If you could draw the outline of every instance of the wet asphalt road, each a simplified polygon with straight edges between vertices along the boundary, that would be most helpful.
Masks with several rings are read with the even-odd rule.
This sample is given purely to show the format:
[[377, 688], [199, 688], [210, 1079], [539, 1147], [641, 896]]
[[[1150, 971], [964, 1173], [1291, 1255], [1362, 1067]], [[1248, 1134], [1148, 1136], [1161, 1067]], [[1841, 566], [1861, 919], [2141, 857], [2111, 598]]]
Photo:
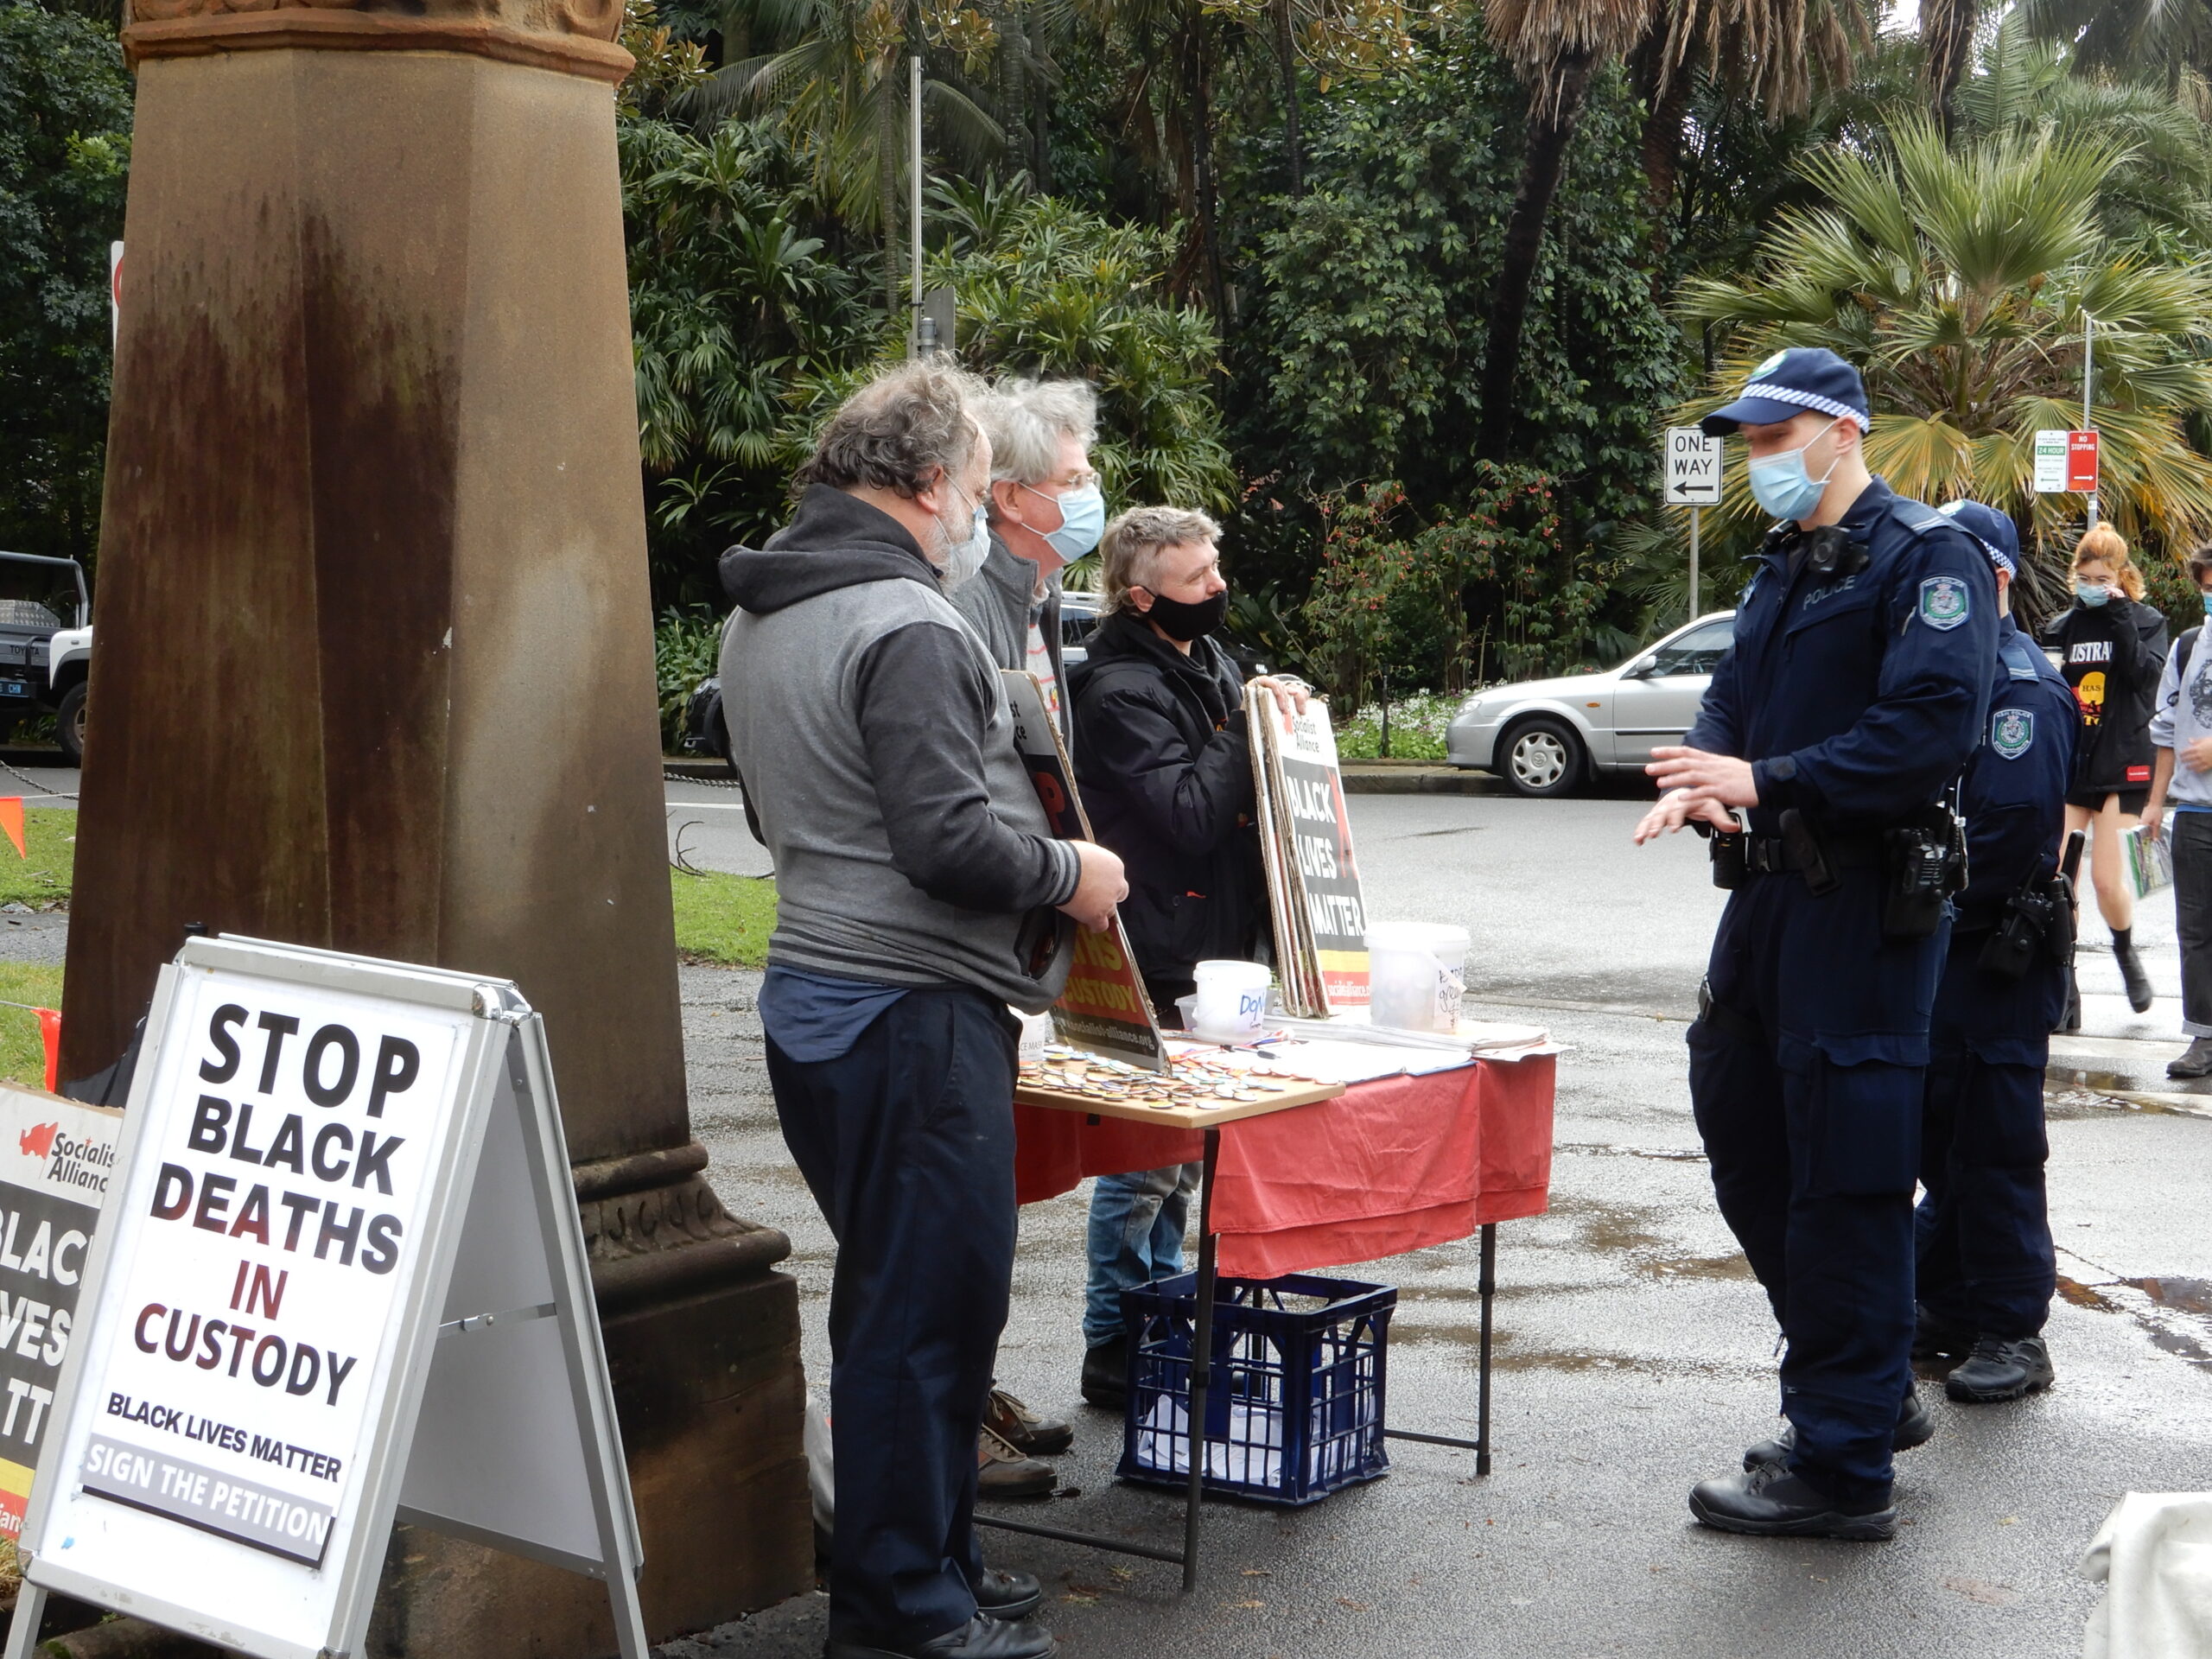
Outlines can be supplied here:
[[[1713, 1207], [1688, 1111], [1681, 1036], [1719, 902], [1691, 836], [1638, 851], [1626, 839], [1643, 803], [1629, 788], [1599, 798], [1538, 804], [1491, 797], [1359, 797], [1353, 819], [1373, 915], [1465, 923], [1477, 940], [1471, 981], [1487, 1015], [1534, 1008], [1563, 1044], [1551, 1211], [1500, 1229], [1495, 1472], [1476, 1480], [1470, 1453], [1393, 1441], [1391, 1474], [1298, 1512], [1211, 1503], [1200, 1588], [1182, 1598], [1174, 1568], [1002, 1535], [985, 1535], [989, 1560], [1041, 1573], [1050, 1596], [1042, 1616], [1071, 1656], [1357, 1659], [1371, 1655], [1685, 1656], [2075, 1655], [2094, 1591], [2071, 1575], [2087, 1539], [2122, 1492], [2212, 1488], [2212, 1126], [2186, 1095], [2129, 1104], [2077, 1086], [2054, 1097], [2050, 1190], [2066, 1291], [2050, 1326], [2058, 1388], [2015, 1407], [1963, 1408], [1935, 1396], [1938, 1437], [1899, 1461], [1905, 1529], [1891, 1545], [1794, 1544], [1722, 1537], [1689, 1522], [1685, 1492], [1775, 1426], [1771, 1316]], [[1180, 1511], [1170, 1498], [1112, 1481], [1119, 1421], [1078, 1403], [1084, 1190], [1026, 1210], [1001, 1380], [1037, 1407], [1077, 1419], [1077, 1450], [1058, 1461], [1065, 1495], [1014, 1512], [1173, 1546]], [[725, 1200], [791, 1236], [810, 1378], [825, 1379], [830, 1239], [782, 1147], [764, 1084], [751, 974], [688, 968], [683, 982], [695, 1121]], [[1389, 1416], [1395, 1427], [1473, 1433], [1476, 1247], [1472, 1240], [1343, 1271], [1400, 1287], [1391, 1342]], [[2170, 907], [2158, 897], [2137, 925], [2163, 995], [2148, 1016], [2128, 1014], [2108, 954], [2085, 948], [2082, 968], [2098, 1077], [2153, 1078], [2172, 1052], [2177, 988]], [[824, 1603], [815, 1595], [663, 1651], [794, 1659], [819, 1652]]]

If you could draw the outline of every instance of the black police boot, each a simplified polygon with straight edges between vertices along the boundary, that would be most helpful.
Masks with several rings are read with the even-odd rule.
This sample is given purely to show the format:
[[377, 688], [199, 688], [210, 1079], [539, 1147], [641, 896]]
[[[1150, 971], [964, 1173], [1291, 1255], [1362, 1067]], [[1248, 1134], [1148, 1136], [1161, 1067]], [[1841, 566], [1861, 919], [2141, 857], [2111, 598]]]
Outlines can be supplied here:
[[2166, 1068], [2166, 1076], [2177, 1079], [2193, 1079], [2212, 1075], [2212, 1038], [2196, 1037], [2183, 1055], [2170, 1062]]
[[[1893, 1432], [1892, 1452], [1909, 1451], [1926, 1443], [1935, 1434], [1935, 1420], [1917, 1395], [1916, 1388], [1909, 1387]], [[1744, 1468], [1748, 1471], [1765, 1464], [1783, 1462], [1795, 1444], [1794, 1426], [1786, 1425], [1778, 1435], [1747, 1448], [1744, 1455]]]
[[1083, 1363], [1079, 1388], [1084, 1401], [1092, 1405], [1119, 1411], [1126, 1406], [1130, 1355], [1128, 1339], [1125, 1334], [1087, 1349]]
[[2121, 971], [2127, 997], [2132, 1009], [2138, 1013], [2148, 1012], [2154, 1002], [2154, 990], [2133, 944], [2129, 930], [2115, 931], [2113, 941], [2113, 954]]
[[2050, 1387], [2056, 1376], [2044, 1338], [2036, 1336], [2012, 1341], [1987, 1336], [1978, 1339], [1968, 1359], [1948, 1375], [1944, 1384], [1949, 1399], [1964, 1403], [1994, 1403], [2012, 1401]]
[[1037, 1610], [1043, 1599], [1042, 1584], [1035, 1575], [1016, 1570], [985, 1568], [979, 1581], [970, 1586], [979, 1611], [991, 1618], [1008, 1621], [1024, 1619]]
[[1057, 1651], [1057, 1643], [1048, 1632], [1034, 1624], [1004, 1621], [979, 1612], [967, 1624], [941, 1636], [919, 1643], [879, 1643], [865, 1640], [829, 1639], [824, 1644], [824, 1659], [1046, 1659]]
[[1894, 1537], [1898, 1511], [1887, 1499], [1845, 1503], [1832, 1498], [1781, 1463], [1765, 1463], [1753, 1469], [1699, 1483], [1690, 1494], [1689, 1507], [1698, 1522], [1718, 1530], [1764, 1536], [1820, 1537], [1856, 1541], [1883, 1541]]
[[1971, 1351], [1977, 1334], [1971, 1327], [1948, 1324], [1929, 1312], [1924, 1305], [1916, 1303], [1916, 1330], [1910, 1357], [1917, 1363], [1944, 1358], [1962, 1359]]

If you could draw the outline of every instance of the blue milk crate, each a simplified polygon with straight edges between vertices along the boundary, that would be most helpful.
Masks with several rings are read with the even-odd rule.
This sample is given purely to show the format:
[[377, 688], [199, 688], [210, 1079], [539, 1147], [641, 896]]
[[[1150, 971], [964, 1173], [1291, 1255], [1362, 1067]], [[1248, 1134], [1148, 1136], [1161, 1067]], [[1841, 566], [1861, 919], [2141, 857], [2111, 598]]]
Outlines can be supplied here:
[[[1269, 1281], [1218, 1278], [1207, 1408], [1205, 1487], [1216, 1492], [1291, 1506], [1313, 1503], [1339, 1487], [1385, 1474], [1384, 1415], [1387, 1326], [1396, 1300], [1395, 1287], [1292, 1274]], [[1121, 1478], [1182, 1487], [1190, 1470], [1188, 1403], [1198, 1275], [1187, 1273], [1122, 1293], [1122, 1307], [1132, 1351]], [[1286, 1299], [1321, 1299], [1322, 1306], [1286, 1306]]]

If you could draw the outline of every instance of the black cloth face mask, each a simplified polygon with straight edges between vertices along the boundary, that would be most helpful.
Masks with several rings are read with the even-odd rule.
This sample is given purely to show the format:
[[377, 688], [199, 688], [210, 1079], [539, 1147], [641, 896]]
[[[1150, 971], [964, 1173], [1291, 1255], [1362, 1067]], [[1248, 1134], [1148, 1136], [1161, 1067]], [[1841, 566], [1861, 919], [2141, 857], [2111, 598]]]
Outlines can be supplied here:
[[1225, 620], [1228, 592], [1224, 589], [1198, 603], [1181, 601], [1155, 594], [1151, 608], [1142, 613], [1145, 619], [1156, 624], [1169, 638], [1187, 644], [1217, 630]]

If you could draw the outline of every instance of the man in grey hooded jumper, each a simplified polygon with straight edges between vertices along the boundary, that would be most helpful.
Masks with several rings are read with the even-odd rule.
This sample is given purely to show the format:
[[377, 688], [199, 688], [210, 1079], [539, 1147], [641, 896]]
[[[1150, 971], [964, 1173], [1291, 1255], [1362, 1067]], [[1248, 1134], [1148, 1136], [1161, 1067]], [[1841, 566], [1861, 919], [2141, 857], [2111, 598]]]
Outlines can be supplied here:
[[1034, 1577], [982, 1568], [971, 1530], [977, 1435], [1007, 1306], [1014, 1240], [1012, 1099], [1019, 1029], [1007, 1006], [1043, 1011], [1065, 983], [1075, 921], [1103, 929], [1126, 889], [1118, 859], [1098, 846], [1054, 840], [1019, 756], [995, 664], [941, 591], [944, 575], [976, 565], [990, 449], [971, 412], [972, 379], [925, 361], [891, 370], [848, 400], [823, 432], [791, 522], [761, 550], [732, 549], [721, 572], [738, 610], [725, 634], [721, 665], [726, 715], [749, 819], [775, 863], [780, 907], [760, 1001], [769, 1073], [785, 1141], [839, 1242], [830, 1310], [832, 1429], [838, 1478], [827, 1659], [1039, 1659], [1054, 1648], [1048, 1633], [1021, 1621], [1042, 1599]]

